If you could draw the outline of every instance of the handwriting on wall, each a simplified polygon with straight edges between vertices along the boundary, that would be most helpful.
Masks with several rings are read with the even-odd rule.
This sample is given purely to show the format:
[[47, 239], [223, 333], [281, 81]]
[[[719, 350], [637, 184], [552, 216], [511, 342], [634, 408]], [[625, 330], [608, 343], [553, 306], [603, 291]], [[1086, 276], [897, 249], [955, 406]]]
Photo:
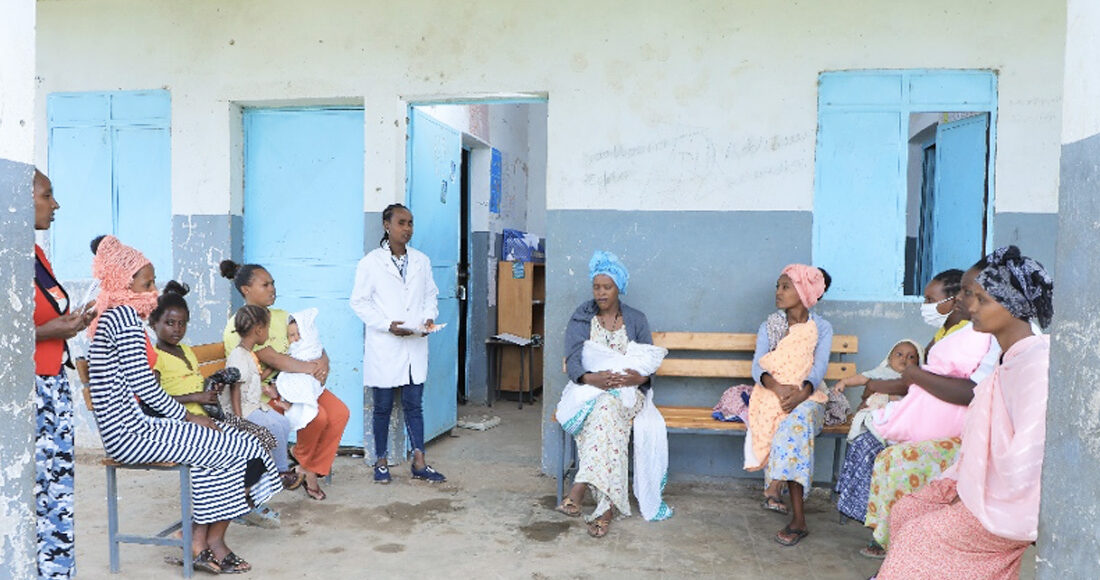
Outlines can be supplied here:
[[630, 192], [632, 196], [676, 193], [703, 201], [709, 195], [728, 196], [730, 188], [758, 182], [791, 172], [805, 173], [813, 164], [813, 131], [762, 136], [747, 136], [731, 139], [724, 136], [720, 138], [712, 130], [699, 130], [645, 143], [616, 145], [584, 156], [584, 183], [602, 194]]

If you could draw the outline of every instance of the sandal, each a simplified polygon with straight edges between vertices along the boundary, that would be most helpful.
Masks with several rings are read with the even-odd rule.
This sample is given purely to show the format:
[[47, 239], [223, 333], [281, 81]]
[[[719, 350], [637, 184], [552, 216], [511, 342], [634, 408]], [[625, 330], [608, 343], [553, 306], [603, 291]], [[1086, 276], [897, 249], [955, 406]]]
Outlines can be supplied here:
[[233, 574], [249, 572], [252, 568], [251, 564], [238, 556], [234, 552], [230, 552], [220, 561], [221, 572], [225, 574]]
[[281, 474], [282, 483], [285, 490], [294, 490], [301, 486], [305, 478], [304, 474], [293, 469]]
[[576, 517], [581, 515], [581, 509], [571, 498], [567, 497], [554, 509], [558, 512], [570, 517]]
[[777, 543], [788, 547], [797, 545], [802, 539], [809, 535], [809, 531], [804, 529], [800, 530], [791, 529], [788, 525], [775, 536]]
[[872, 542], [872, 543], [860, 550], [859, 554], [864, 557], [871, 559], [885, 559], [887, 553], [885, 548], [876, 542]]
[[268, 529], [275, 529], [280, 527], [281, 522], [279, 513], [266, 505], [255, 507], [250, 511], [234, 520], [240, 524]]
[[[206, 572], [212, 574], [221, 574], [223, 571], [216, 559], [213, 553], [210, 549], [204, 549], [192, 558], [191, 565], [193, 570]], [[166, 563], [177, 566], [183, 566], [184, 562], [182, 558], [174, 556], [167, 556], [163, 559]]]
[[789, 508], [785, 505], [781, 499], [769, 496], [766, 496], [762, 506], [763, 509], [776, 512], [782, 515], [789, 515]]
[[607, 535], [609, 529], [610, 521], [598, 518], [588, 523], [588, 534], [594, 538], [601, 538]]
[[319, 486], [315, 488], [310, 488], [307, 483], [303, 483], [301, 487], [305, 492], [310, 499], [321, 501], [325, 500], [327, 496], [323, 490]]

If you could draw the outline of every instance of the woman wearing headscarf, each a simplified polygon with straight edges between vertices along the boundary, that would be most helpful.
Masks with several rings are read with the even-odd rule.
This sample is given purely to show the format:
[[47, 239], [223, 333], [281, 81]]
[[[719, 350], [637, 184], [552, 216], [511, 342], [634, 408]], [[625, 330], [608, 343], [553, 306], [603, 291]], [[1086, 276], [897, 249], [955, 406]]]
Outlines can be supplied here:
[[[232, 551], [225, 543], [225, 532], [231, 520], [248, 512], [251, 506], [263, 504], [282, 487], [272, 458], [256, 439], [240, 431], [219, 429], [209, 417], [192, 414], [160, 388], [152, 372], [156, 355], [142, 322], [158, 306], [154, 267], [140, 251], [125, 245], [112, 235], [93, 240], [93, 274], [102, 285], [95, 308], [100, 314], [88, 329], [93, 337], [89, 351], [90, 390], [93, 409], [107, 456], [122, 463], [178, 462], [190, 466], [193, 510], [192, 561], [187, 564], [212, 573], [233, 573], [250, 571], [251, 565]], [[154, 417], [144, 413], [138, 400], [160, 416]]]
[[1049, 354], [1049, 337], [1035, 333], [1035, 328], [1049, 326], [1053, 315], [1051, 279], [1039, 262], [1021, 255], [1014, 245], [998, 249], [974, 266], [979, 271], [973, 284], [964, 279], [963, 293], [968, 297], [969, 316], [976, 330], [993, 334], [1003, 351], [1000, 364], [976, 387], [965, 419], [961, 447], [955, 464], [924, 488], [899, 500], [890, 513], [891, 540], [889, 553], [877, 577], [888, 580], [926, 578], [1017, 578], [1023, 553], [1037, 537], [1041, 474], [1045, 442]]
[[791, 499], [791, 522], [776, 535], [776, 541], [787, 546], [797, 545], [808, 533], [803, 504], [810, 491], [814, 469], [814, 439], [823, 427], [825, 404], [828, 398], [824, 383], [832, 342], [833, 329], [828, 321], [811, 311], [826, 291], [831, 280], [822, 269], [802, 264], [791, 264], [784, 268], [776, 283], [775, 302], [778, 311], [770, 315], [759, 328], [752, 369], [757, 384], [750, 399], [749, 410], [750, 419], [745, 440], [745, 469], [752, 471], [764, 469], [766, 483], [764, 508], [784, 514], [789, 512], [781, 498], [782, 486], [786, 483]]
[[581, 515], [580, 506], [586, 490], [590, 489], [598, 505], [587, 519], [589, 535], [597, 539], [607, 534], [615, 508], [624, 516], [632, 515], [628, 495], [628, 453], [632, 424], [639, 422], [646, 427], [634, 430], [636, 456], [646, 459], [635, 465], [635, 491], [643, 516], [648, 520], [666, 519], [672, 511], [660, 498], [664, 473], [667, 468], [667, 443], [663, 421], [653, 405], [651, 392], [647, 394], [648, 376], [654, 372], [667, 351], [652, 345], [652, 335], [645, 314], [621, 302], [620, 295], [627, 292], [629, 273], [616, 255], [597, 250], [590, 260], [589, 269], [593, 298], [582, 303], [571, 316], [565, 331], [566, 370], [570, 380], [555, 413], [563, 428], [575, 436], [578, 458], [578, 471], [569, 494], [556, 509], [572, 518]]
[[[35, 301], [34, 316], [36, 341], [35, 345], [36, 475], [34, 488], [37, 525], [37, 570], [40, 578], [69, 578], [75, 574], [74, 531], [74, 464], [73, 449], [74, 443], [72, 390], [63, 367], [71, 364], [66, 341], [86, 328], [95, 314], [93, 302], [83, 305], [72, 305], [69, 296], [55, 276], [43, 249], [35, 244]], [[33, 180], [33, 195], [35, 211], [35, 230], [48, 230], [60, 205], [55, 200], [50, 179], [36, 169]]]

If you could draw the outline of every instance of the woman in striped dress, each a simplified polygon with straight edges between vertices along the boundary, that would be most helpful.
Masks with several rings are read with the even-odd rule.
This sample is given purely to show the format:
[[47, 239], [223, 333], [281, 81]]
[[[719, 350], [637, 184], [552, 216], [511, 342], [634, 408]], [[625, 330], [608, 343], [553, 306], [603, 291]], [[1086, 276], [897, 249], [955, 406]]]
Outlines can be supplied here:
[[[149, 357], [153, 350], [142, 321], [156, 305], [154, 267], [139, 251], [124, 245], [111, 235], [93, 241], [93, 274], [100, 280], [102, 288], [95, 307], [101, 314], [90, 329], [93, 338], [89, 353], [90, 389], [94, 412], [107, 456], [123, 463], [174, 462], [189, 464], [192, 478], [193, 524], [193, 566], [213, 573], [250, 571], [251, 565], [232, 552], [223, 538], [230, 521], [267, 500], [282, 487], [272, 459], [256, 440], [237, 430], [221, 430], [207, 417], [191, 414], [159, 387], [150, 368]], [[138, 399], [163, 417], [148, 416], [140, 409]]]

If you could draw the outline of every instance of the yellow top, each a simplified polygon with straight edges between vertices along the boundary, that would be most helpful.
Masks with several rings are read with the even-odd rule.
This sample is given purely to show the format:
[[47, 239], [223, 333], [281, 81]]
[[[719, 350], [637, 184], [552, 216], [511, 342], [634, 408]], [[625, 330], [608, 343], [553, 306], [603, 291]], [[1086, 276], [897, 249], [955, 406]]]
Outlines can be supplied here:
[[[197, 393], [203, 390], [204, 380], [199, 371], [199, 364], [196, 356], [191, 348], [184, 344], [179, 344], [186, 358], [187, 362], [175, 355], [155, 347], [157, 359], [154, 369], [160, 373], [160, 384], [163, 390], [171, 396], [179, 396]], [[197, 415], [207, 415], [199, 403], [184, 403], [185, 408], [190, 412]]]
[[932, 345], [938, 342], [955, 331], [959, 330], [971, 322], [968, 320], [962, 320], [955, 325], [949, 328], [941, 327], [937, 330], [933, 338]]
[[[268, 308], [271, 317], [268, 341], [254, 346], [253, 353], [269, 346], [281, 354], [286, 354], [289, 347], [287, 332], [289, 313], [282, 309]], [[234, 317], [230, 316], [223, 333], [223, 340], [226, 358], [240, 342], [240, 338], [237, 334], [234, 327]]]

